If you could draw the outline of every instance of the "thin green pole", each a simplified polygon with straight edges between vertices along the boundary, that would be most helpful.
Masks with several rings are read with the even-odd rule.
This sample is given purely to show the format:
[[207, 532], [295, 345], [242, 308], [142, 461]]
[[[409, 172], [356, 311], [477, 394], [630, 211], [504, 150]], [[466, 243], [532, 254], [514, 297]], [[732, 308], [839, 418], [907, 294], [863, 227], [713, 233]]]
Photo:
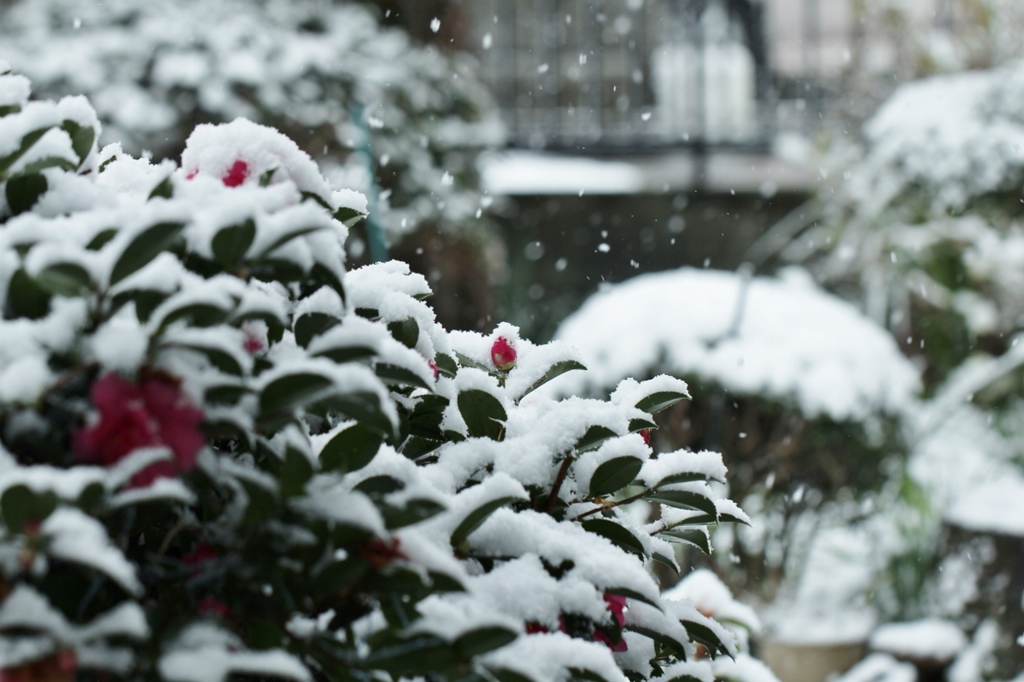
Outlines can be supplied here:
[[360, 138], [357, 142], [355, 151], [363, 155], [367, 166], [369, 180], [367, 188], [368, 214], [365, 221], [371, 258], [372, 262], [383, 262], [389, 260], [387, 244], [383, 230], [378, 220], [380, 190], [376, 178], [376, 162], [372, 151], [370, 130], [364, 118], [364, 109], [359, 103], [353, 103], [350, 107], [350, 117], [360, 132]]

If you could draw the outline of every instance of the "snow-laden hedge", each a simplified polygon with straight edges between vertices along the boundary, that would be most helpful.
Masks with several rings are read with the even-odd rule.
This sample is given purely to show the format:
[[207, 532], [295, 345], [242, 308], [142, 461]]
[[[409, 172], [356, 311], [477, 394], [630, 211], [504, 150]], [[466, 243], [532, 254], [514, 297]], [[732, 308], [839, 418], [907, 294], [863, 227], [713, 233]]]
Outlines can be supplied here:
[[106, 128], [105, 142], [119, 141], [133, 155], [148, 150], [156, 159], [176, 158], [195, 124], [246, 118], [278, 128], [309, 150], [322, 164], [328, 177], [375, 197], [378, 192], [370, 186], [369, 154], [383, 192], [377, 218], [393, 240], [428, 223], [444, 232], [472, 232], [481, 226], [482, 195], [477, 188], [475, 158], [479, 150], [501, 144], [503, 133], [489, 96], [465, 59], [416, 45], [400, 30], [382, 28], [371, 10], [359, 3], [310, 0], [230, 0], [214, 2], [203, 0], [112, 0], [99, 4], [86, 0], [28, 0], [0, 5], [0, 57], [32, 79], [38, 92], [51, 97], [88, 94]]
[[[622, 383], [609, 399], [546, 399], [533, 392], [554, 376], [583, 367], [565, 344], [533, 345], [504, 323], [489, 336], [447, 332], [434, 321], [425, 280], [397, 261], [345, 271], [345, 226], [365, 214], [360, 194], [332, 190], [311, 159], [279, 132], [245, 121], [195, 128], [180, 162], [154, 164], [96, 144], [100, 127], [88, 100], [29, 101], [29, 82], [19, 75], [0, 75], [0, 460], [0, 671], [4, 680], [70, 680], [77, 675], [190, 682], [229, 679], [357, 680], [414, 677], [516, 681], [774, 679], [745, 653], [746, 628], [757, 628], [756, 619], [704, 574], [663, 596], [649, 569], [656, 562], [677, 571], [674, 542], [708, 547], [709, 526], [747, 517], [708, 485], [726, 475], [719, 454], [681, 451], [654, 455], [647, 442], [653, 414], [687, 397], [686, 384], [666, 377]], [[716, 614], [742, 626], [719, 625]]]

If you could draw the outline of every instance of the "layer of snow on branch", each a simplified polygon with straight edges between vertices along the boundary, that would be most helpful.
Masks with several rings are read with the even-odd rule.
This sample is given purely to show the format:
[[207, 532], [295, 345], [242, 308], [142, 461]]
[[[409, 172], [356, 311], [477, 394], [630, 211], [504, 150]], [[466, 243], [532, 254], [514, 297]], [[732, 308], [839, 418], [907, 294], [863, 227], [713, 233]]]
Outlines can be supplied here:
[[798, 275], [778, 279], [755, 277], [748, 282], [734, 273], [684, 268], [678, 271], [644, 275], [597, 293], [563, 323], [556, 336], [580, 349], [590, 372], [580, 376], [567, 375], [552, 382], [561, 392], [598, 391], [615, 385], [624, 377], [641, 377], [663, 372], [680, 375], [694, 374], [721, 384], [729, 391], [792, 400], [809, 416], [826, 415], [837, 420], [863, 419], [873, 412], [898, 412], [912, 404], [920, 381], [916, 370], [902, 355], [888, 334], [846, 303], [818, 289]]

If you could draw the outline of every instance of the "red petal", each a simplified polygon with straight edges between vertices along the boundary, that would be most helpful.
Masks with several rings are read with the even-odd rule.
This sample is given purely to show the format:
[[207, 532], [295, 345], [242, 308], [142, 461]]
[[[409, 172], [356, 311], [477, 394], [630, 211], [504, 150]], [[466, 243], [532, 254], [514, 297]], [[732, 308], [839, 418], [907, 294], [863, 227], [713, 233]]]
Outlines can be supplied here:
[[241, 160], [237, 160], [222, 179], [224, 185], [228, 187], [236, 187], [242, 184], [247, 178], [249, 174], [249, 168], [247, 163]]

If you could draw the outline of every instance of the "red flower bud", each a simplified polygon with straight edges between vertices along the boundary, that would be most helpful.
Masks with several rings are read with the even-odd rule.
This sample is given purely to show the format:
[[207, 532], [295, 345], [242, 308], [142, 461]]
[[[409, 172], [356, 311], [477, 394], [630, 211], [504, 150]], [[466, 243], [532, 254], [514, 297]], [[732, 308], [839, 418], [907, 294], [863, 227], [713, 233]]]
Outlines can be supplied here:
[[242, 184], [247, 178], [249, 174], [249, 166], [245, 161], [237, 160], [222, 178], [223, 184], [228, 187], [236, 187]]
[[534, 622], [526, 622], [525, 625], [525, 632], [527, 635], [534, 634], [544, 633], [548, 633], [551, 631], [549, 629], [538, 623]]
[[516, 351], [508, 340], [504, 337], [500, 337], [492, 344], [491, 351], [491, 359], [493, 364], [499, 369], [505, 371], [510, 370], [516, 363], [517, 359], [517, 355]]
[[435, 381], [439, 378], [439, 369], [436, 363], [432, 361], [428, 361], [428, 365], [433, 372], [433, 376]]
[[639, 432], [647, 446], [650, 446], [652, 441], [649, 429], [643, 429]]
[[378, 538], [373, 538], [370, 542], [362, 547], [360, 551], [361, 556], [375, 568], [380, 568], [396, 560], [408, 560], [408, 557], [401, 551], [401, 544], [398, 538], [392, 538], [385, 540]]

